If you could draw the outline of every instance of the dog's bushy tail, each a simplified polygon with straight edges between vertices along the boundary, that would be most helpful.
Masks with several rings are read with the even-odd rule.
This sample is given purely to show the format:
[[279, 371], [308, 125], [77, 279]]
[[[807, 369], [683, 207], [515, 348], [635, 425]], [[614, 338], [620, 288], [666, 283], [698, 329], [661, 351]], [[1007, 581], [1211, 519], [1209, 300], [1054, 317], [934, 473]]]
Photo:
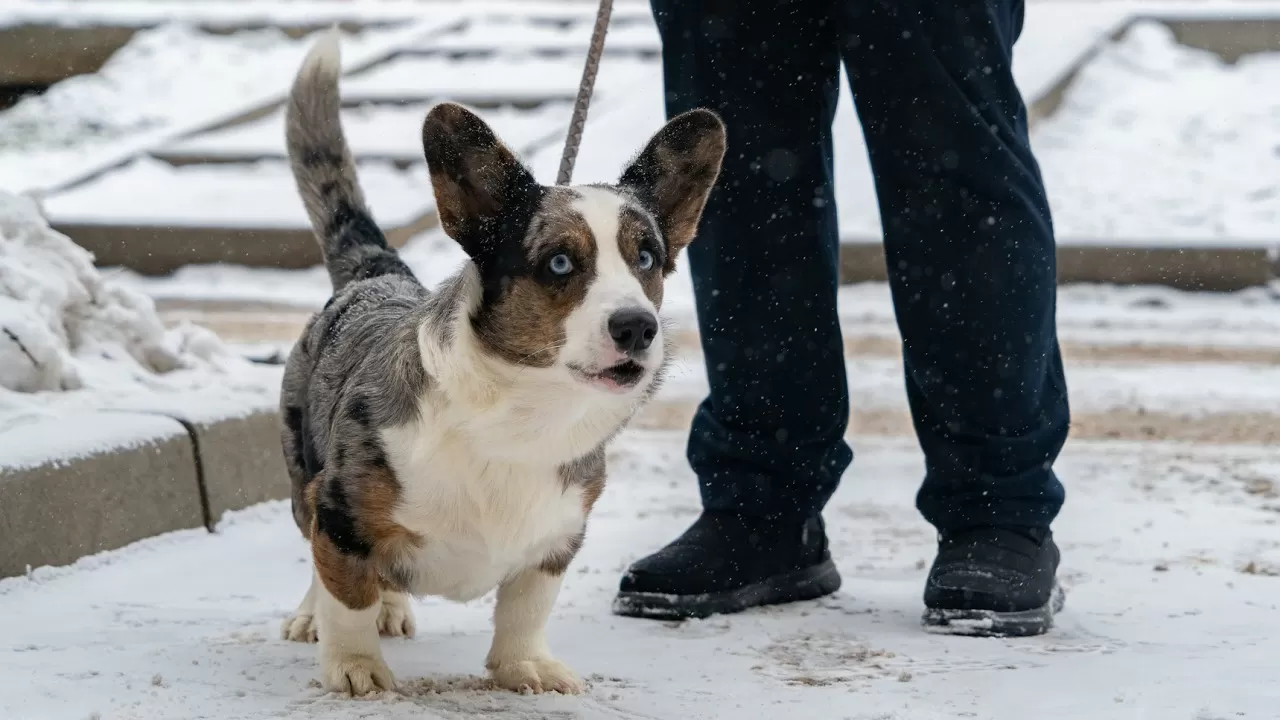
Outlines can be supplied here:
[[292, 86], [286, 113], [286, 142], [293, 175], [322, 252], [335, 292], [350, 282], [391, 274], [413, 277], [412, 272], [400, 259], [372, 218], [359, 185], [354, 161], [340, 122], [341, 103], [338, 85], [341, 72], [339, 35], [336, 28], [323, 33], [305, 59]]

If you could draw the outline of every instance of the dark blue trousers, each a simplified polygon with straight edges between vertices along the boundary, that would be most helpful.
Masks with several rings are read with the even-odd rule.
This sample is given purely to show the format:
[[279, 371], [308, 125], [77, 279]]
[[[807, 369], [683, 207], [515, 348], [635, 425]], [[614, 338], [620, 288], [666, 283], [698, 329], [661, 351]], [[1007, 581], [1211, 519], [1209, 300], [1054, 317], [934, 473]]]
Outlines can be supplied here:
[[831, 123], [837, 106], [840, 62], [847, 68], [875, 179], [893, 299], [902, 339], [909, 402], [928, 469], [916, 503], [926, 519], [944, 531], [986, 524], [1047, 525], [1059, 511], [1065, 492], [1051, 469], [1070, 425], [1067, 392], [1055, 329], [1055, 252], [1050, 213], [1038, 167], [1029, 147], [1025, 107], [1011, 75], [1011, 51], [1022, 25], [1022, 0], [651, 0], [662, 38], [667, 114], [704, 106], [720, 113], [728, 128], [728, 150], [722, 174], [689, 254], [711, 390], [694, 419], [687, 451], [707, 508], [765, 516], [820, 512], [853, 457], [844, 437], [850, 410], [836, 298], [839, 241], [833, 187]]

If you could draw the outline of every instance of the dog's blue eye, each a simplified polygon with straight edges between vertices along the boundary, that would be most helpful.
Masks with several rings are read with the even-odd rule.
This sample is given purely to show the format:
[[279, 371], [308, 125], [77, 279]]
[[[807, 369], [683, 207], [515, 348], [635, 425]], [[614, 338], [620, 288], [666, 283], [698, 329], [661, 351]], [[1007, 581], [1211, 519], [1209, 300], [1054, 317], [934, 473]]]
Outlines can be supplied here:
[[641, 270], [648, 270], [652, 269], [656, 261], [653, 253], [647, 250], [641, 250], [638, 255], [638, 265]]
[[569, 274], [574, 268], [573, 263], [569, 256], [562, 253], [554, 256], [549, 260], [548, 268], [553, 274], [561, 276]]

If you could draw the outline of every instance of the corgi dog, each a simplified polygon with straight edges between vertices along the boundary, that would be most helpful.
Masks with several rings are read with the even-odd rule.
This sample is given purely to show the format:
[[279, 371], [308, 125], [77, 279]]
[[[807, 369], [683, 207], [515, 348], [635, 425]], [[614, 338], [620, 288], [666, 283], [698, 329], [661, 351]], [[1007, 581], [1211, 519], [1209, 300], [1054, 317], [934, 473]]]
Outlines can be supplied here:
[[286, 138], [291, 167], [332, 282], [334, 295], [309, 322], [287, 360], [281, 398], [283, 448], [291, 476], [293, 516], [313, 551], [311, 588], [282, 629], [286, 639], [317, 642], [323, 687], [356, 695], [395, 687], [378, 636], [412, 636], [415, 626], [408, 596], [439, 596], [456, 601], [474, 600], [496, 588], [494, 632], [485, 667], [497, 686], [516, 691], [579, 693], [583, 681], [551, 653], [544, 630], [566, 571], [584, 539], [588, 515], [606, 485], [606, 445], [657, 390], [670, 354], [661, 313], [664, 283], [694, 234], [725, 154], [725, 126], [714, 113], [698, 109], [674, 118], [651, 139], [612, 185], [543, 186], [479, 116], [455, 103], [438, 104], [424, 118], [422, 141], [441, 227], [469, 256], [454, 275], [432, 290], [424, 287], [388, 244], [365, 203], [340, 120], [340, 61], [337, 34], [329, 33], [313, 47], [298, 73], [286, 108]]

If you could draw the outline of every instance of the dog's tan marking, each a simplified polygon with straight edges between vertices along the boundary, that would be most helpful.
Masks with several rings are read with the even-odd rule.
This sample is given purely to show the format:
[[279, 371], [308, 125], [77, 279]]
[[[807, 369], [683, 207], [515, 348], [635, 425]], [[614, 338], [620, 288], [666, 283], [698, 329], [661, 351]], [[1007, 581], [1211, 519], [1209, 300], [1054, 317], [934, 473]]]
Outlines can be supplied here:
[[537, 565], [537, 569], [554, 576], [563, 575], [580, 549], [585, 538], [583, 532], [567, 539], [564, 546], [552, 552]]
[[[575, 487], [580, 487], [582, 492], [583, 516], [589, 516], [594, 505], [604, 491], [606, 471], [604, 446], [573, 462], [561, 466], [560, 471], [561, 479], [566, 493]], [[551, 553], [537, 566], [539, 570], [554, 575], [562, 575], [575, 557], [585, 538], [585, 531], [566, 540], [566, 544]]]
[[461, 106], [451, 103], [442, 103], [431, 110], [424, 121], [422, 136], [441, 224], [446, 233], [460, 242], [474, 243], [478, 235], [484, 233], [486, 224], [501, 215], [504, 209], [504, 191], [512, 174], [527, 174], [515, 154], [493, 134], [492, 130], [478, 117]]
[[557, 248], [568, 249], [576, 262], [580, 259], [594, 259], [597, 239], [573, 204], [582, 198], [574, 189], [556, 187], [545, 189], [545, 195], [535, 216], [530, 224], [524, 245], [530, 259], [536, 259]]
[[314, 532], [312, 538], [312, 551], [316, 570], [325, 587], [338, 601], [351, 610], [361, 610], [369, 607], [380, 598], [379, 580], [375, 565], [370, 559], [356, 557], [342, 553], [323, 532]]
[[566, 492], [575, 485], [583, 488], [583, 505], [584, 515], [589, 515], [595, 503], [604, 491], [606, 476], [606, 457], [604, 445], [587, 455], [560, 467], [560, 476]]
[[719, 174], [726, 147], [725, 126], [717, 116], [705, 110], [693, 110], [674, 118], [654, 136], [632, 164], [624, 172], [619, 184], [636, 192], [643, 203], [654, 213], [668, 247], [664, 271], [667, 275], [674, 271], [677, 256], [694, 238], [705, 203]]
[[[301, 486], [294, 484], [294, 497], [293, 512], [300, 531], [305, 539], [310, 540], [316, 532], [316, 497], [317, 489], [325, 481], [323, 471], [320, 471], [308, 484]], [[301, 494], [301, 503], [297, 502]]]
[[655, 307], [660, 309], [664, 292], [664, 277], [662, 273], [662, 266], [656, 265], [647, 271], [640, 268], [638, 262], [641, 250], [649, 250], [654, 253], [656, 263], [662, 260], [661, 250], [655, 248], [661, 241], [656, 237], [652, 221], [634, 207], [624, 206], [620, 212], [618, 237], [617, 241], [621, 255], [630, 265], [645, 294]]
[[603, 492], [605, 487], [605, 478], [603, 472], [598, 478], [594, 478], [584, 483], [583, 490], [583, 501], [584, 513], [589, 514]]
[[369, 607], [383, 591], [406, 592], [406, 584], [395, 571], [410, 552], [422, 546], [423, 538], [394, 521], [393, 514], [399, 498], [399, 487], [390, 469], [371, 469], [361, 475], [360, 480], [346, 483], [344, 487], [353, 515], [355, 530], [373, 548], [369, 557], [358, 557], [341, 552], [326, 534], [318, 531], [315, 508], [318, 489], [326, 479], [322, 474], [307, 488], [306, 497], [312, 519], [309, 532], [316, 569], [322, 581], [331, 594], [350, 609], [357, 610]]
[[[358, 530], [373, 547], [372, 556], [382, 565], [393, 563], [402, 558], [404, 554], [422, 546], [424, 538], [394, 521], [394, 516], [400, 497], [400, 488], [393, 472], [387, 468], [377, 468], [366, 471], [357, 482], [349, 483], [348, 490]], [[404, 588], [393, 585], [393, 589], [400, 590]]]
[[[661, 179], [654, 187], [654, 195], [659, 207], [658, 218], [673, 249], [672, 256], [687, 247], [694, 238], [706, 198], [715, 181], [725, 149], [724, 135], [714, 133], [703, 137], [683, 150], [660, 145], [656, 157], [662, 168]], [[704, 192], [694, 192], [694, 188], [706, 187]]]
[[[569, 189], [555, 188], [548, 191], [539, 214], [531, 225], [523, 247], [528, 262], [536, 270], [531, 274], [521, 274], [508, 280], [500, 295], [487, 305], [476, 320], [475, 327], [477, 335], [484, 346], [509, 363], [534, 367], [551, 367], [557, 358], [557, 351], [565, 342], [565, 321], [572, 312], [580, 306], [594, 277], [598, 242], [583, 217], [570, 207], [577, 196]], [[562, 281], [543, 282], [546, 275], [542, 268], [555, 254], [568, 254], [575, 270]]]

